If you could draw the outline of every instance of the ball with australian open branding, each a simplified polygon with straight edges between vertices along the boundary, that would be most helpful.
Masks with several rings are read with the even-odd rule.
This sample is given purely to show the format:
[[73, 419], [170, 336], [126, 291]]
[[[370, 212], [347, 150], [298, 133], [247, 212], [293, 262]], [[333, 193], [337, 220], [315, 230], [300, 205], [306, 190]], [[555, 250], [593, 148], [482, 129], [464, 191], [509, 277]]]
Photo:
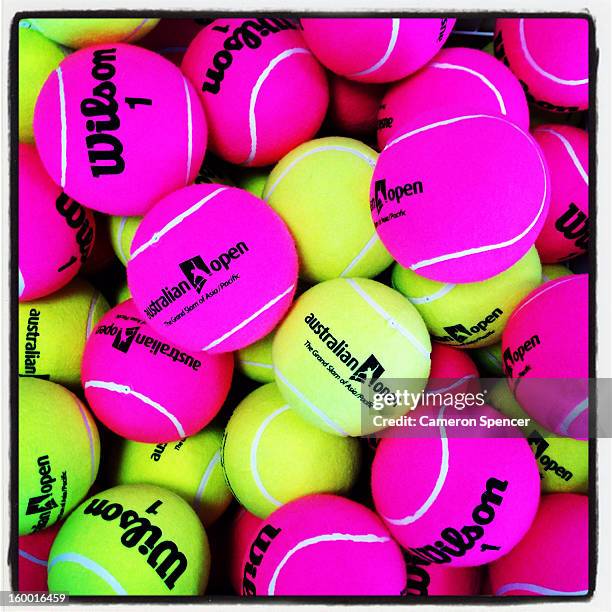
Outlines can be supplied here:
[[501, 339], [502, 332], [512, 312], [522, 299], [540, 285], [542, 271], [538, 254], [535, 248], [531, 247], [527, 253], [513, 266], [497, 275], [484, 281], [469, 283], [443, 283], [430, 280], [398, 264], [393, 268], [392, 281], [393, 287], [405, 296], [417, 309], [423, 318], [433, 339], [438, 342], [461, 348], [478, 348], [496, 343]]
[[171, 491], [152, 485], [139, 484], [119, 486], [98, 493], [81, 504], [68, 518], [60, 530], [51, 549], [48, 565], [49, 591], [76, 595], [201, 595], [207, 586], [210, 566], [210, 554], [207, 536], [196, 514], [186, 501]]
[[34, 136], [43, 164], [54, 181], [70, 196], [92, 209], [115, 215], [142, 215], [161, 197], [194, 181], [204, 156], [207, 137], [205, 117], [194, 88], [175, 66], [157, 54], [141, 48], [120, 43], [87, 47], [68, 56], [48, 78], [37, 100], [34, 117]]
[[140, 442], [159, 443], [175, 441], [194, 434], [207, 425], [218, 412], [227, 395], [231, 381], [233, 366], [231, 355], [210, 355], [200, 351], [191, 351], [159, 334], [148, 325], [132, 301], [128, 300], [109, 311], [100, 321], [87, 341], [82, 365], [82, 382], [87, 400], [98, 419], [114, 432], [123, 437]]
[[222, 18], [216, 20], [201, 31], [189, 46], [183, 60], [181, 68], [197, 89], [210, 126], [210, 146], [212, 151], [227, 161], [248, 166], [262, 166], [274, 163], [296, 146], [313, 137], [322, 124], [328, 106], [328, 88], [325, 72], [306, 46], [297, 24], [292, 19], [276, 18]]
[[289, 308], [296, 287], [298, 263], [293, 238], [280, 217], [260, 199], [243, 190], [219, 185], [195, 185], [176, 192], [160, 201], [141, 223], [133, 241], [132, 256], [127, 269], [129, 287], [135, 302], [153, 329], [181, 345], [193, 350], [203, 350], [215, 353], [233, 351], [249, 345], [271, 332]]
[[[373, 409], [373, 394], [389, 392], [391, 383], [399, 383], [414, 392], [423, 391], [429, 374], [431, 343], [424, 323], [416, 309], [397, 292], [381, 283], [367, 279], [335, 279], [318, 284], [302, 294], [278, 329], [273, 344], [273, 360], [277, 384], [286, 401], [307, 420], [326, 431], [341, 435], [359, 436], [385, 427]], [[394, 406], [385, 409], [385, 414], [406, 413], [410, 407]]]

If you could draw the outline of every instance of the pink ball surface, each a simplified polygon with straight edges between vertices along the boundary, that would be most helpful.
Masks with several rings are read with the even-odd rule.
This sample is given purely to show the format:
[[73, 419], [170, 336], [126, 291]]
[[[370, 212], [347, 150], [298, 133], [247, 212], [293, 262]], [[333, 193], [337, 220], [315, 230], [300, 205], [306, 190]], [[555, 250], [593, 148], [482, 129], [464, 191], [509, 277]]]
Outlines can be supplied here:
[[484, 280], [505, 270], [518, 261], [533, 244], [546, 218], [550, 196], [550, 179], [540, 149], [530, 134], [503, 118], [483, 115], [469, 115], [423, 123], [422, 127], [405, 132], [389, 142], [379, 157], [373, 176], [370, 195], [373, 220], [381, 240], [396, 261], [424, 277], [446, 283], [466, 283]]
[[587, 18], [505, 18], [496, 20], [495, 43], [495, 54], [505, 62], [524, 85], [530, 101], [544, 109], [559, 112], [570, 112], [586, 109], [588, 105], [589, 37], [589, 27]]
[[435, 565], [426, 566], [409, 564], [407, 568], [408, 576], [406, 595], [435, 596], [472, 596], [480, 593], [482, 574], [481, 568], [471, 567], [458, 567], [458, 568]]
[[378, 115], [378, 144], [381, 149], [408, 125], [418, 124], [419, 117], [426, 114], [439, 113], [440, 118], [456, 115], [483, 114], [503, 117], [527, 131], [529, 127], [529, 112], [524, 92], [518, 80], [504, 64], [485, 52], [468, 48], [447, 48], [440, 51], [431, 62], [416, 73], [391, 87], [384, 97]]
[[446, 392], [463, 393], [474, 393], [480, 389], [478, 369], [466, 351], [432, 341], [431, 366], [427, 388], [427, 392], [432, 393]]
[[252, 514], [243, 508], [240, 508], [234, 519], [230, 528], [229, 543], [229, 579], [234, 592], [239, 595], [242, 594], [242, 587], [244, 568], [244, 557], [248, 552], [253, 541], [256, 537], [260, 529], [264, 525], [264, 520]]
[[[424, 561], [449, 567], [468, 567], [486, 564], [507, 553], [521, 540], [533, 520], [539, 501], [540, 483], [537, 465], [526, 440], [521, 437], [496, 438], [463, 434], [457, 429], [446, 427], [446, 438], [433, 427], [421, 437], [391, 437], [383, 439], [378, 446], [372, 467], [372, 493], [376, 509], [397, 541], [413, 555]], [[463, 415], [450, 408], [440, 408], [431, 410], [431, 417], [459, 417]], [[470, 411], [470, 416], [500, 417], [490, 406]], [[420, 408], [416, 414], [423, 414]]]
[[250, 166], [262, 166], [274, 163], [298, 145], [314, 137], [321, 125], [326, 113], [328, 102], [328, 88], [325, 72], [308, 49], [295, 23], [289, 19], [271, 18], [233, 19], [224, 18], [216, 20], [200, 32], [189, 46], [182, 63], [182, 70], [196, 87], [210, 125], [210, 149], [228, 162]]
[[61, 524], [57, 523], [51, 527], [30, 535], [20, 536], [18, 540], [18, 590], [22, 592], [48, 592], [47, 577], [47, 565], [50, 549]]
[[35, 146], [21, 143], [18, 151], [19, 172], [19, 301], [33, 300], [50, 294], [64, 286], [75, 276], [92, 250], [95, 237], [95, 222], [91, 212], [62, 193], [61, 189], [52, 181], [42, 165]]
[[489, 573], [493, 594], [497, 596], [526, 595], [531, 596], [586, 595], [589, 588], [589, 529], [588, 498], [582, 495], [568, 494], [543, 495], [538, 512], [532, 526], [521, 542], [508, 554], [491, 565], [489, 569]]
[[35, 140], [44, 165], [54, 181], [64, 189], [67, 194], [95, 210], [114, 215], [142, 215], [162, 196], [193, 181], [203, 160], [207, 137], [207, 130], [203, 111], [193, 88], [177, 67], [157, 54], [142, 48], [121, 43], [88, 47], [69, 55], [49, 77], [42, 89], [35, 106], [34, 127]]
[[584, 439], [588, 437], [589, 316], [588, 275], [579, 274], [548, 281], [527, 296], [513, 312], [502, 335], [502, 356], [505, 373], [518, 401], [526, 412], [547, 429], [561, 435]]
[[198, 432], [212, 420], [225, 400], [231, 383], [233, 364], [232, 355], [212, 355], [202, 352], [191, 352], [162, 337], [145, 322], [131, 299], [110, 310], [100, 321], [88, 339], [83, 356], [82, 381], [86, 398], [97, 418], [116, 434], [138, 442], [161, 443], [182, 439]]
[[588, 169], [588, 132], [570, 125], [542, 125], [533, 131], [533, 136], [541, 148], [550, 171], [551, 183], [551, 199], [549, 212], [545, 223], [535, 245], [543, 263], [556, 263], [584, 253], [587, 247], [589, 236], [588, 220], [589, 204]]
[[193, 350], [205, 350], [213, 353], [233, 351], [253, 343], [271, 331], [289, 308], [296, 287], [298, 267], [297, 255], [293, 239], [280, 217], [260, 199], [243, 190], [216, 184], [190, 186], [174, 193], [159, 202], [145, 217], [132, 242], [132, 258], [127, 266], [128, 284], [134, 300], [152, 328], [173, 341]]
[[428, 62], [440, 49], [447, 39], [455, 23], [455, 19], [447, 18], [384, 18], [306, 18], [301, 20], [307, 44], [322, 64], [335, 73], [353, 80], [376, 83], [396, 81], [416, 71]]
[[245, 556], [242, 595], [273, 596], [297, 595], [320, 596], [354, 596], [399, 595], [406, 585], [406, 569], [401, 551], [375, 513], [360, 504], [339, 496], [319, 494], [300, 498], [282, 506], [266, 519]]

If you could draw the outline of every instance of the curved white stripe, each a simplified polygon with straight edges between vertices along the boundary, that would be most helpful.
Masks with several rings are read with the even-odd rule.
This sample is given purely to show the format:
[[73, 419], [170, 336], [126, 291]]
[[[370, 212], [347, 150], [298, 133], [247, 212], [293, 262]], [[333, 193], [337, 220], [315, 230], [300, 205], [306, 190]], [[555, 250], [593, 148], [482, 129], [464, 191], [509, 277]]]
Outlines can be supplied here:
[[123, 39], [123, 42], [127, 42], [134, 38], [144, 26], [150, 19], [148, 18], [143, 18], [139, 24]]
[[125, 216], [121, 217], [117, 233], [117, 238], [119, 253], [121, 260], [124, 265], [127, 265], [128, 258], [125, 253], [123, 249], [122, 240], [123, 232], [126, 224], [129, 218]]
[[373, 235], [359, 252], [342, 272], [341, 271], [340, 278], [344, 277], [350, 273], [352, 269], [356, 266], [374, 245], [376, 243], [380, 240], [376, 231], [374, 231]]
[[392, 29], [389, 43], [384, 55], [380, 59], [379, 61], [369, 68], [353, 74], [349, 76], [349, 78], [371, 74], [383, 66], [389, 58], [395, 47], [399, 34], [400, 22], [400, 18], [392, 18]]
[[150, 398], [139, 392], [133, 390], [128, 386], [108, 381], [90, 380], [85, 382], [84, 388], [98, 388], [135, 397], [144, 403], [152, 407], [169, 419], [176, 429], [181, 439], [187, 436], [186, 435], [182, 425], [175, 415], [174, 415], [161, 405]]
[[588, 590], [572, 591], [562, 591], [530, 583], [508, 583], [499, 588], [494, 595], [503, 595], [508, 592], [518, 590], [530, 591], [535, 594], [551, 596], [559, 595], [560, 596], [575, 596], [587, 594]]
[[86, 429], [88, 437], [89, 442], [90, 454], [90, 479], [91, 483], [93, 483], [97, 474], [96, 475], [95, 456], [95, 451], [92, 431], [84, 407], [81, 403], [79, 399], [74, 396], [74, 399], [77, 405]]
[[458, 387], [459, 387], [468, 381], [477, 378], [477, 376], [471, 374], [463, 377], [459, 379], [447, 386], [442, 388], [427, 389], [427, 393], [443, 393], [451, 391]]
[[283, 60], [296, 54], [306, 54], [310, 55], [310, 51], [305, 48], [292, 48], [284, 51], [271, 60], [268, 65], [259, 76], [251, 93], [249, 107], [249, 126], [251, 146], [248, 158], [242, 163], [247, 164], [254, 160], [257, 150], [257, 134], [255, 108], [260, 89], [274, 68]]
[[68, 552], [58, 555], [51, 560], [48, 567], [48, 571], [51, 572], [52, 568], [59, 563], [75, 563], [89, 570], [100, 578], [110, 586], [114, 590], [116, 594], [123, 595], [127, 595], [127, 592], [113, 575], [96, 562], [89, 558], [77, 553]]
[[93, 318], [96, 306], [101, 296], [100, 292], [96, 290], [93, 295], [89, 307], [86, 325], [86, 338], [88, 338], [91, 333], [94, 323]]
[[346, 281], [378, 314], [384, 318], [391, 327], [398, 330], [414, 347], [418, 351], [428, 360], [430, 356], [430, 351], [408, 330], [401, 325], [386, 312], [383, 307], [379, 304], [368, 294], [361, 288], [355, 280], [351, 279], [345, 279]]
[[495, 354], [490, 350], [485, 349], [483, 352], [484, 355], [493, 366], [497, 367], [501, 367], [502, 363], [501, 364], [501, 359], [497, 358]]
[[409, 297], [408, 295], [408, 299], [413, 305], [426, 304], [432, 302], [443, 297], [451, 291], [457, 285], [448, 283], [444, 285], [436, 292], [430, 295], [421, 297]]
[[522, 50], [527, 61], [536, 72], [558, 84], [572, 86], [584, 85], [588, 83], [588, 78], [584, 79], [572, 80], [564, 79], [556, 76], [540, 67], [532, 56], [528, 48], [524, 28], [524, 19], [519, 19], [519, 34]]
[[571, 412], [567, 415], [563, 421], [560, 426], [560, 431], [564, 436], [569, 436], [568, 430], [576, 419], [584, 412], [588, 409], [588, 398], [585, 398], [584, 400], [575, 406]]
[[23, 558], [31, 562], [44, 567], [47, 567], [47, 561], [40, 559], [29, 553], [20, 549], [18, 551], [18, 555]]
[[207, 466], [203, 474], [198, 486], [195, 497], [195, 503], [196, 509], [200, 509], [202, 502], [202, 497], [212, 474], [213, 469], [220, 461], [221, 456], [220, 451], [216, 451]]
[[558, 279], [555, 279], [556, 282], [545, 287], [533, 295], [512, 312], [512, 318], [525, 307], [535, 299], [536, 299], [550, 290], [560, 285], [574, 280], [576, 276], [572, 275], [573, 276], [562, 277]]
[[65, 188], [67, 167], [67, 126], [66, 107], [65, 92], [62, 71], [60, 66], [56, 70], [58, 81], [58, 91], [60, 107], [61, 135], [61, 172], [60, 185], [63, 190]]
[[25, 290], [25, 281], [22, 273], [20, 269], [18, 267], [18, 294], [20, 298], [23, 294]]
[[[275, 595], [276, 584], [281, 571], [294, 554], [303, 549], [323, 542], [336, 542], [345, 541], [357, 543], [385, 543], [390, 541], [390, 537], [378, 536], [371, 534], [354, 534], [333, 533], [329, 534], [324, 534], [303, 540], [290, 549], [276, 567], [268, 585], [268, 596]], [[321, 568], [323, 572], [326, 568]]]
[[247, 360], [240, 360], [240, 362], [244, 365], [250, 365], [263, 368], [269, 369], [273, 369], [273, 365], [260, 362], [258, 362]]
[[535, 130], [535, 132], [542, 132], [549, 133], [557, 137], [561, 141], [569, 155], [573, 163], [586, 185], [589, 185], [588, 175], [577, 156], [575, 150], [565, 136], [553, 129], [549, 128], [540, 128]]
[[187, 166], [186, 170], [185, 185], [189, 184], [189, 180], [192, 166], [193, 142], [192, 108], [191, 103], [191, 99], [188, 87], [187, 79], [183, 76], [183, 82], [186, 100], [187, 118]]

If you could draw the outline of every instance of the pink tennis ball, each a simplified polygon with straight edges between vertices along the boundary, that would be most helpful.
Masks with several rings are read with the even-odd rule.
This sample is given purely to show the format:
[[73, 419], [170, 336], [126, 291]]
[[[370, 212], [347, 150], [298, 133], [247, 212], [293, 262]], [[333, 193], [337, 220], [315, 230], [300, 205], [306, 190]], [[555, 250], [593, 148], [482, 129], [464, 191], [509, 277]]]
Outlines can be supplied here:
[[406, 585], [406, 567], [399, 546], [394, 542], [383, 524], [373, 511], [355, 502], [335, 495], [318, 494], [300, 498], [281, 507], [264, 520], [244, 559], [242, 587], [242, 595], [273, 596], [356, 596], [399, 595]]
[[486, 52], [468, 48], [447, 48], [441, 50], [433, 60], [416, 73], [391, 87], [382, 100], [378, 116], [378, 142], [380, 150], [408, 124], [414, 124], [424, 114], [439, 113], [441, 118], [454, 115], [483, 114], [503, 117], [527, 131], [529, 127], [529, 112], [524, 92], [518, 80], [506, 66]]
[[523, 539], [511, 552], [491, 565], [488, 571], [494, 596], [570, 596], [587, 595], [589, 588], [589, 511], [588, 498], [582, 495], [570, 494], [543, 495], [538, 512], [532, 526]]
[[526, 297], [513, 312], [502, 335], [502, 353], [503, 365], [509, 384], [522, 408], [539, 423], [547, 429], [561, 435], [585, 440], [588, 436], [589, 316], [589, 283], [587, 274], [577, 274], [546, 282]]
[[[537, 509], [540, 491], [540, 481], [536, 462], [526, 440], [520, 437], [489, 438], [480, 425], [472, 433], [458, 427], [423, 426], [423, 435], [415, 437], [387, 437], [379, 443], [372, 466], [372, 495], [376, 508], [394, 537], [410, 554], [422, 562], [450, 567], [466, 567], [486, 564], [507, 553], [521, 540], [531, 524]], [[463, 417], [461, 412], [445, 407], [416, 411], [417, 416], [425, 413], [436, 418]], [[479, 421], [480, 416], [495, 418], [501, 416], [489, 406], [483, 406], [468, 413]]]
[[415, 565], [411, 563], [407, 566], [408, 579], [405, 595], [430, 596], [472, 596], [480, 593], [482, 574], [481, 568], [475, 567], [449, 567], [437, 565]]
[[20, 536], [18, 540], [18, 591], [23, 592], [48, 592], [47, 577], [47, 565], [51, 547], [61, 524], [57, 523], [50, 527], [29, 535]]
[[233, 366], [231, 355], [210, 355], [206, 353], [190, 351], [161, 336], [146, 323], [130, 298], [110, 310], [99, 322], [89, 337], [85, 347], [82, 369], [82, 382], [87, 400], [96, 417], [115, 433], [125, 438], [145, 443], [161, 443], [179, 440], [196, 433], [209, 423], [218, 412], [226, 398], [231, 382]]
[[127, 266], [128, 284], [135, 302], [153, 329], [186, 348], [214, 353], [233, 351], [253, 343], [272, 331], [288, 309], [296, 288], [298, 267], [297, 255], [293, 239], [280, 217], [260, 199], [243, 190], [217, 184], [202, 184], [184, 188], [163, 199], [147, 214], [137, 230], [131, 246], [132, 257]]
[[307, 18], [301, 19], [305, 39], [309, 47], [322, 64], [335, 73], [353, 80], [376, 83], [396, 81], [416, 71], [428, 62], [440, 49], [447, 39], [454, 25], [456, 20], [451, 18], [358, 18]]
[[550, 124], [541, 126], [533, 131], [533, 136], [540, 146], [549, 169], [551, 180], [551, 199], [549, 213], [535, 245], [543, 263], [556, 263], [584, 253], [587, 249], [589, 237], [588, 136], [587, 131], [571, 126]]
[[92, 251], [95, 237], [95, 222], [91, 212], [65, 195], [51, 179], [42, 165], [35, 146], [27, 144], [19, 144], [18, 154], [19, 172], [19, 301], [28, 301], [46, 296], [66, 285], [77, 273]]
[[34, 135], [42, 161], [52, 178], [67, 194], [95, 210], [114, 215], [142, 215], [161, 197], [193, 181], [203, 160], [206, 144], [207, 130], [203, 111], [193, 88], [177, 67], [159, 55], [139, 47], [119, 43], [86, 47], [66, 57], [45, 83], [36, 103], [34, 119]]
[[259, 532], [265, 521], [249, 512], [245, 508], [240, 508], [234, 519], [230, 528], [229, 543], [229, 579], [234, 592], [239, 595], [242, 593], [242, 587], [244, 567], [244, 556], [249, 551], [251, 544]]
[[467, 115], [434, 121], [398, 135], [386, 145], [377, 162], [371, 185], [371, 211], [380, 239], [396, 261], [426, 278], [447, 283], [466, 283], [484, 280], [502, 272], [518, 261], [532, 246], [546, 218], [550, 196], [550, 179], [541, 151], [532, 136], [504, 118], [482, 115]]
[[432, 342], [430, 380], [441, 379], [475, 379], [479, 377], [478, 369], [466, 351], [435, 342]]
[[530, 18], [497, 18], [494, 45], [495, 55], [506, 63], [522, 83], [530, 102], [546, 110], [558, 112], [572, 112], [588, 108], [589, 45], [589, 26], [587, 18]]
[[224, 18], [216, 20], [201, 31], [189, 46], [182, 63], [182, 69], [197, 89], [209, 123], [211, 150], [228, 162], [250, 166], [263, 166], [274, 163], [300, 144], [313, 138], [322, 124], [328, 106], [328, 88], [325, 72], [307, 48], [295, 22], [289, 19], [277, 18]]

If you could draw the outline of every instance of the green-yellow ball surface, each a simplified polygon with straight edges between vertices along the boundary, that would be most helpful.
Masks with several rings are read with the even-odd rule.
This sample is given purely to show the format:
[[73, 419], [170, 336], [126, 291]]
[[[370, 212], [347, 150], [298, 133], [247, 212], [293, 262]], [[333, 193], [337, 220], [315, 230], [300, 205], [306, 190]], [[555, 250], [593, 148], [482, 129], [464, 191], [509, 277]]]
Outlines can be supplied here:
[[236, 362], [242, 373], [252, 380], [262, 383], [269, 383], [275, 381], [272, 357], [272, 345], [275, 331], [273, 331], [258, 341], [236, 352]]
[[109, 235], [113, 249], [118, 259], [119, 259], [125, 267], [131, 258], [131, 246], [136, 232], [139, 226], [142, 221], [142, 217], [114, 216], [109, 216], [108, 221]]

